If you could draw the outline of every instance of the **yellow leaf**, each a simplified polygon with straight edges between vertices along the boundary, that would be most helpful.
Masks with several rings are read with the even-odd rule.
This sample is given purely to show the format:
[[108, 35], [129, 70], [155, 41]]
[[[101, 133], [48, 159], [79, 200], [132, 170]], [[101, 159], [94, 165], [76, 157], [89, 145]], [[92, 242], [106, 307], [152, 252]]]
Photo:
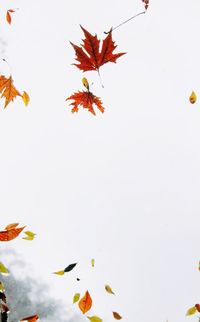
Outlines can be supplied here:
[[113, 294], [114, 295], [115, 294], [112, 289], [109, 285], [105, 285], [105, 289], [109, 294]]
[[196, 102], [197, 98], [196, 94], [193, 90], [189, 98], [191, 104], [194, 104]]
[[0, 263], [0, 273], [5, 274], [9, 274], [9, 271], [1, 261]]
[[30, 98], [27, 92], [24, 91], [22, 95], [22, 99], [26, 107], [29, 103], [30, 99]]
[[190, 308], [189, 308], [186, 313], [186, 316], [189, 316], [194, 314], [198, 311], [197, 310], [195, 306]]
[[34, 238], [35, 237], [28, 236], [27, 237], [23, 237], [22, 239], [27, 240], [33, 240]]
[[95, 263], [95, 259], [92, 259], [91, 262], [92, 267], [94, 267]]
[[25, 231], [24, 233], [29, 237], [35, 237], [36, 234], [30, 231]]
[[5, 291], [5, 288], [3, 282], [0, 281], [0, 291], [3, 292]]
[[73, 303], [75, 303], [79, 301], [80, 297], [80, 293], [76, 293], [73, 298]]
[[59, 271], [53, 273], [59, 275], [64, 275], [65, 271], [64, 273], [64, 270]]
[[90, 316], [86, 317], [92, 322], [102, 322], [103, 320], [97, 316], [88, 317]]
[[82, 81], [83, 85], [89, 90], [89, 84], [86, 78], [84, 77], [83, 76]]

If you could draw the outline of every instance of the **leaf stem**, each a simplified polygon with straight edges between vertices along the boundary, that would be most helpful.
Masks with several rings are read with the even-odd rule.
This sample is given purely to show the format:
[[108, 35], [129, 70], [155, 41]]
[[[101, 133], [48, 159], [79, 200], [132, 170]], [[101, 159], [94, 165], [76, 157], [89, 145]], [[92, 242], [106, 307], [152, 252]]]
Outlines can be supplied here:
[[102, 86], [103, 89], [104, 87], [101, 77], [99, 69], [97, 69], [98, 74], [101, 86]]
[[128, 22], [137, 17], [141, 15], [146, 13], [146, 9], [145, 11], [143, 11], [135, 15], [124, 21], [118, 25], [113, 28], [111, 28], [111, 30], [107, 32], [103, 32], [106, 34], [108, 34], [113, 31], [117, 29]]

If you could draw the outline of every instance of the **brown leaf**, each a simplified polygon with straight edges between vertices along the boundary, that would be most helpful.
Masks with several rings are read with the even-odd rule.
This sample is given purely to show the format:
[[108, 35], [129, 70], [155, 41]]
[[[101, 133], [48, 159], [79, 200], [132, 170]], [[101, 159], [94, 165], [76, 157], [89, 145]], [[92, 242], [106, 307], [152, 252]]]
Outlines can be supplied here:
[[145, 10], [147, 10], [149, 6], [149, 0], [142, 0], [142, 1], [145, 5]]
[[122, 319], [122, 318], [119, 313], [115, 312], [113, 312], [113, 314], [114, 318], [118, 320]]
[[74, 49], [76, 54], [76, 58], [75, 59], [80, 63], [78, 64], [73, 64], [76, 66], [81, 70], [85, 71], [94, 70], [99, 71], [100, 66], [108, 62], [112, 62], [115, 63], [117, 59], [121, 56], [125, 54], [126, 53], [121, 53], [113, 54], [113, 52], [117, 46], [116, 46], [114, 41], [112, 39], [112, 33], [111, 31], [103, 41], [102, 47], [100, 51], [100, 41], [97, 37], [97, 35], [94, 36], [81, 26], [82, 31], [83, 30], [85, 37], [84, 41], [83, 39], [83, 44], [81, 44], [81, 47], [74, 44], [70, 42]]
[[196, 304], [195, 307], [196, 308], [199, 313], [200, 311], [200, 304]]
[[4, 97], [5, 99], [5, 103], [4, 108], [6, 108], [8, 104], [16, 98], [16, 96], [20, 96], [21, 98], [21, 95], [18, 90], [14, 87], [12, 77], [6, 78], [5, 76], [1, 75], [0, 78], [0, 93], [2, 93], [1, 97]]
[[103, 113], [104, 113], [104, 108], [102, 105], [102, 103], [99, 97], [96, 96], [88, 90], [89, 91], [80, 91], [76, 92], [65, 100], [73, 100], [75, 101], [70, 104], [73, 107], [71, 111], [72, 111], [72, 113], [78, 112], [79, 108], [79, 105], [86, 109], [94, 115], [96, 115], [95, 110], [94, 112], [93, 104], [95, 104], [99, 110]]
[[78, 304], [80, 309], [82, 312], [84, 314], [89, 311], [92, 306], [92, 299], [88, 291], [87, 290], [83, 298], [82, 297]]

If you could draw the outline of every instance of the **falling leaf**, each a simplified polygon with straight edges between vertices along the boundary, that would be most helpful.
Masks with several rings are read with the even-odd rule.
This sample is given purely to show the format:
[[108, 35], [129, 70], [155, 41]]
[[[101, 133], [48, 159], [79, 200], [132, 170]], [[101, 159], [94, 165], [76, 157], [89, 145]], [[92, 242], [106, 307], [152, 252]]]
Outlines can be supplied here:
[[92, 306], [92, 299], [88, 291], [87, 290], [84, 296], [79, 302], [78, 304], [80, 309], [84, 315], [87, 311], [89, 311]]
[[73, 298], [73, 303], [75, 303], [79, 301], [80, 297], [80, 293], [76, 293]]
[[100, 99], [100, 98], [94, 95], [89, 91], [78, 91], [66, 99], [67, 100], [75, 100], [69, 105], [73, 106], [72, 110], [72, 113], [78, 112], [78, 107], [79, 105], [86, 109], [94, 115], [96, 115], [95, 110], [94, 112], [93, 104], [95, 104], [99, 110], [103, 113], [104, 112], [104, 108]]
[[200, 304], [196, 304], [195, 307], [196, 308], [199, 313], [200, 311]]
[[30, 322], [34, 322], [38, 320], [39, 320], [39, 316], [37, 315], [31, 315], [33, 316], [29, 316], [24, 318], [20, 320], [20, 322], [25, 321]]
[[5, 287], [3, 283], [3, 282], [0, 281], [0, 292], [4, 292], [5, 291]]
[[14, 87], [12, 77], [6, 78], [5, 76], [1, 75], [0, 78], [0, 93], [2, 93], [1, 97], [5, 98], [5, 103], [4, 108], [6, 108], [8, 104], [16, 98], [16, 96], [20, 96], [21, 98], [21, 95], [18, 90]]
[[27, 236], [22, 238], [25, 240], [33, 240], [35, 238], [36, 234], [30, 231], [26, 231], [23, 233]]
[[83, 76], [82, 81], [83, 85], [87, 88], [88, 91], [89, 89], [89, 85], [88, 80], [84, 77]]
[[26, 107], [29, 103], [30, 99], [30, 98], [27, 92], [24, 91], [22, 95], [22, 99]]
[[109, 285], [105, 285], [105, 289], [109, 294], [113, 294], [114, 295], [115, 294], [112, 289]]
[[195, 306], [190, 308], [189, 308], [186, 313], [186, 316], [189, 316], [194, 314], [198, 311], [197, 310]]
[[17, 237], [25, 227], [26, 226], [18, 228], [13, 228], [8, 230], [0, 231], [0, 241], [9, 241]]
[[64, 272], [68, 272], [72, 270], [77, 264], [78, 263], [74, 263], [69, 265], [64, 269]]
[[122, 318], [118, 312], [113, 312], [113, 314], [114, 318], [118, 320], [122, 319]]
[[91, 264], [93, 268], [95, 264], [95, 259], [91, 259]]
[[7, 225], [5, 228], [5, 230], [10, 230], [17, 227], [19, 224], [20, 223], [14, 223]]
[[198, 269], [200, 272], [200, 260], [199, 263]]
[[78, 64], [73, 64], [76, 66], [81, 70], [84, 71], [95, 70], [99, 72], [99, 68], [104, 64], [110, 62], [111, 62], [115, 63], [117, 59], [121, 56], [125, 54], [125, 53], [112, 54], [116, 47], [117, 47], [112, 39], [112, 33], [111, 31], [103, 41], [102, 46], [100, 52], [100, 41], [97, 37], [97, 35], [94, 36], [81, 26], [82, 31], [84, 32], [85, 38], [83, 41], [83, 44], [81, 44], [81, 47], [71, 43], [74, 49], [76, 54], [76, 58], [75, 59], [80, 63]]
[[193, 90], [189, 98], [191, 104], [194, 104], [196, 102], [197, 98], [196, 94]]
[[142, 1], [145, 5], [145, 10], [147, 10], [149, 6], [149, 0], [142, 0]]
[[7, 21], [10, 25], [12, 21], [11, 14], [9, 13], [14, 13], [15, 11], [13, 9], [9, 9], [8, 11], [7, 9], [6, 18]]
[[65, 271], [63, 270], [59, 271], [57, 271], [52, 274], [55, 274], [60, 275], [64, 275], [65, 273]]
[[90, 316], [86, 317], [92, 322], [102, 322], [103, 320], [97, 316], [88, 317]]
[[1, 261], [0, 264], [0, 273], [8, 275], [9, 273], [9, 271], [6, 267]]

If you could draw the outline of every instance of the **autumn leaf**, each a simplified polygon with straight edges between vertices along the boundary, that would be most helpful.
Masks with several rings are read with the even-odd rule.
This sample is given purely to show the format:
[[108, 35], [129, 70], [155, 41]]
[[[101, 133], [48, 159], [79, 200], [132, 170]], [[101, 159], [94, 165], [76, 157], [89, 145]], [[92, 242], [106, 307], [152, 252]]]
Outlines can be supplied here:
[[6, 76], [1, 75], [0, 78], [0, 93], [2, 94], [1, 97], [5, 98], [5, 103], [4, 108], [6, 108], [8, 104], [16, 98], [16, 96], [18, 96], [22, 97], [22, 96], [19, 92], [15, 87], [13, 84], [13, 80], [11, 76], [8, 78], [4, 77]]
[[78, 64], [73, 64], [82, 71], [86, 71], [95, 70], [99, 72], [99, 68], [106, 63], [111, 62], [115, 63], [117, 59], [121, 56], [125, 54], [126, 53], [121, 53], [113, 54], [113, 52], [117, 46], [116, 46], [114, 41], [112, 39], [112, 32], [109, 33], [105, 39], [104, 39], [100, 51], [100, 41], [97, 37], [97, 35], [94, 36], [81, 26], [82, 31], [84, 32], [85, 38], [84, 40], [83, 38], [83, 44], [80, 45], [82, 46], [78, 46], [70, 42], [74, 49], [76, 54], [76, 58], [75, 59], [80, 63]]
[[65, 274], [64, 270], [60, 270], [60, 271], [53, 272], [53, 274], [60, 275], [64, 275]]
[[145, 10], [147, 10], [149, 6], [149, 0], [142, 0], [142, 1], [145, 5]]
[[93, 316], [91, 317], [87, 316], [88, 319], [92, 322], [102, 322], [103, 320], [97, 316]]
[[79, 301], [80, 297], [80, 293], [76, 293], [73, 298], [73, 303], [75, 303]]
[[84, 296], [79, 302], [78, 304], [80, 309], [84, 315], [87, 311], [89, 311], [92, 306], [92, 299], [88, 291], [87, 290]]
[[193, 104], [196, 102], [197, 98], [196, 94], [193, 90], [189, 98], [190, 103]]
[[2, 231], [0, 231], [0, 241], [9, 241], [17, 237], [25, 227], [26, 226], [18, 228], [13, 228]]
[[105, 289], [109, 294], [113, 294], [114, 295], [115, 294], [112, 289], [109, 285], [105, 285]]
[[122, 318], [118, 312], [113, 312], [113, 317], [118, 320], [122, 319]]
[[74, 107], [72, 108], [71, 112], [73, 113], [78, 112], [79, 106], [78, 108], [79, 105], [86, 109], [94, 115], [96, 115], [95, 110], [94, 112], [93, 104], [95, 104], [99, 110], [103, 113], [104, 113], [104, 108], [102, 105], [102, 103], [99, 97], [95, 96], [89, 89], [89, 84], [86, 78], [83, 78], [82, 81], [83, 85], [87, 88], [87, 91], [80, 91], [76, 92], [66, 99], [67, 100], [73, 100], [75, 101], [69, 104]]
[[22, 99], [26, 107], [29, 103], [30, 99], [30, 98], [27, 92], [24, 91], [22, 95]]
[[5, 287], [3, 283], [3, 282], [0, 281], [0, 292], [4, 292], [5, 291]]
[[78, 263], [74, 263], [69, 265], [64, 269], [64, 272], [68, 272], [72, 270], [77, 264]]
[[5, 228], [5, 230], [10, 230], [17, 227], [19, 224], [20, 223], [11, 223], [13, 224], [8, 224]]
[[39, 316], [37, 315], [31, 315], [33, 316], [29, 316], [22, 319], [21, 318], [20, 322], [24, 321], [23, 322], [27, 321], [25, 322], [34, 322], [38, 320], [39, 320]]
[[95, 264], [95, 259], [91, 259], [91, 264], [93, 268]]
[[7, 10], [6, 17], [6, 18], [7, 21], [10, 25], [12, 21], [11, 14], [12, 13], [16, 12], [12, 9], [8, 9], [10, 10]]
[[1, 262], [0, 263], [0, 273], [8, 275], [9, 273], [9, 271], [5, 265]]
[[196, 304], [195, 307], [196, 308], [199, 313], [200, 311], [200, 304]]
[[197, 312], [197, 308], [195, 306], [190, 308], [189, 308], [186, 313], [186, 316], [189, 316], [195, 314]]
[[22, 238], [25, 240], [33, 240], [35, 238], [36, 234], [30, 231], [26, 231], [23, 233], [27, 236]]

